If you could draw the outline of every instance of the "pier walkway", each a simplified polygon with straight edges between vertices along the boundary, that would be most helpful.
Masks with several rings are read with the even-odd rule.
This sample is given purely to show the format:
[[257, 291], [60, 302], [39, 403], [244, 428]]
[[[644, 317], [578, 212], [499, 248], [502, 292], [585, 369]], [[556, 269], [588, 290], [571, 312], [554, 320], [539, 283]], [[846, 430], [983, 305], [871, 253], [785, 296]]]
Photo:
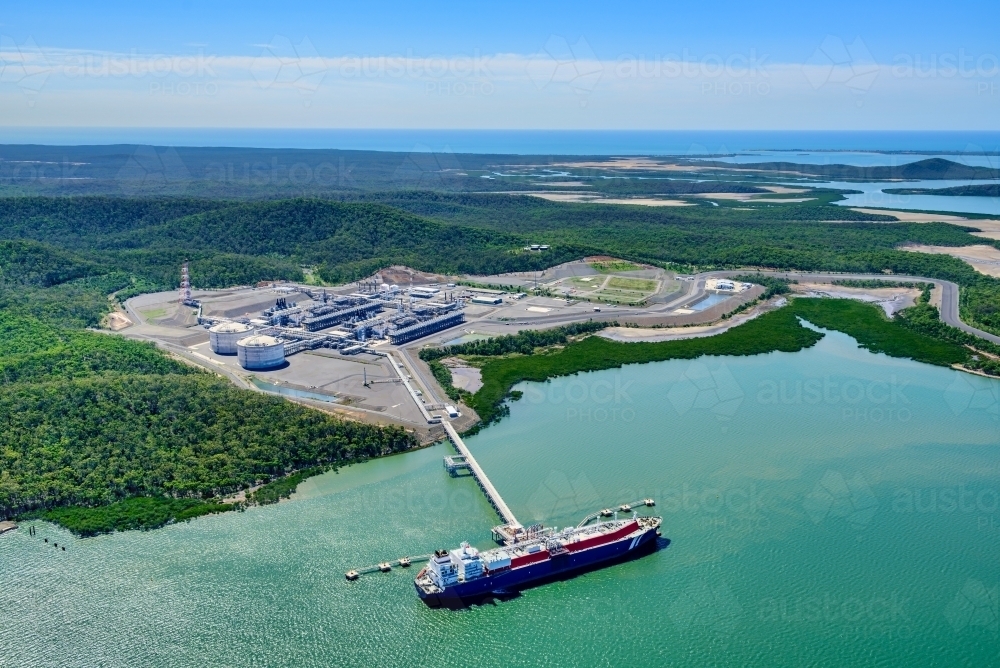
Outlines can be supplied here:
[[449, 422], [445, 421], [443, 425], [449, 438], [458, 452], [464, 459], [463, 464], [468, 468], [493, 507], [507, 525], [513, 529], [521, 529], [522, 526], [497, 491], [454, 428]]

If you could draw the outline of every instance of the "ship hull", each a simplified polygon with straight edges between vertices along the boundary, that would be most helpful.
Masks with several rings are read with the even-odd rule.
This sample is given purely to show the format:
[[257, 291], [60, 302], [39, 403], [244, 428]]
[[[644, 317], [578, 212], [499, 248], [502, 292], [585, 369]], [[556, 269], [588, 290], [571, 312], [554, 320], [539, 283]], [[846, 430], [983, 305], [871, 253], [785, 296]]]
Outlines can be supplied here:
[[656, 528], [651, 528], [636, 536], [619, 540], [609, 544], [577, 552], [571, 552], [551, 557], [541, 562], [449, 586], [443, 592], [429, 593], [416, 584], [417, 593], [425, 603], [433, 607], [442, 606], [450, 607], [490, 596], [499, 596], [516, 593], [521, 590], [547, 581], [598, 568], [602, 566], [650, 551], [656, 544]]

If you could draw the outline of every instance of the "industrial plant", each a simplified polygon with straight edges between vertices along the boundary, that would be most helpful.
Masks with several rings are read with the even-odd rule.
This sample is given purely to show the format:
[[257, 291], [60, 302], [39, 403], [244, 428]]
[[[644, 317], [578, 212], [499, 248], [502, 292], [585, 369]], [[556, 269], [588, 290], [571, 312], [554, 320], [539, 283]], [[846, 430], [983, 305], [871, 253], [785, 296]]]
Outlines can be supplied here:
[[309, 301], [289, 302], [287, 297], [277, 297], [273, 305], [254, 316], [227, 318], [203, 315], [199, 304], [198, 324], [208, 329], [211, 351], [221, 355], [236, 355], [241, 367], [250, 370], [274, 369], [283, 365], [287, 356], [306, 350], [321, 348], [333, 349], [344, 355], [373, 351], [371, 345], [386, 341], [396, 346], [465, 323], [464, 302], [446, 290], [431, 286], [413, 287], [405, 291], [396, 285], [367, 282], [359, 285], [360, 291], [345, 295], [322, 290], [298, 289]]

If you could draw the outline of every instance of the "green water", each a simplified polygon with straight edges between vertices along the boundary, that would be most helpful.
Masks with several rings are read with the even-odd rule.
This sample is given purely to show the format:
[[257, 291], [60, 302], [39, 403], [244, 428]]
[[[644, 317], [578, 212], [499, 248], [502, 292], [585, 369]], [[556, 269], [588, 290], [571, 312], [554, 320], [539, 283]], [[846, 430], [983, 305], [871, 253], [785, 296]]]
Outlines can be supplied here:
[[[1000, 384], [952, 371], [869, 354], [835, 332], [802, 353], [652, 364], [523, 386], [525, 397], [511, 406], [511, 416], [468, 442], [518, 518], [565, 526], [594, 509], [648, 496], [656, 497], [670, 546], [645, 558], [531, 590], [514, 600], [457, 611], [426, 609], [412, 592], [412, 570], [370, 575], [350, 585], [342, 579], [346, 569], [471, 540], [485, 547], [495, 517], [470, 479], [450, 479], [441, 467], [444, 445], [310, 479], [290, 503], [215, 516], [160, 530], [77, 540], [47, 524], [35, 539], [22, 530], [0, 537], [0, 666], [131, 666], [734, 665], [996, 665], [1000, 660], [997, 596], [1000, 565]], [[43, 536], [69, 546], [65, 553], [42, 543]]]

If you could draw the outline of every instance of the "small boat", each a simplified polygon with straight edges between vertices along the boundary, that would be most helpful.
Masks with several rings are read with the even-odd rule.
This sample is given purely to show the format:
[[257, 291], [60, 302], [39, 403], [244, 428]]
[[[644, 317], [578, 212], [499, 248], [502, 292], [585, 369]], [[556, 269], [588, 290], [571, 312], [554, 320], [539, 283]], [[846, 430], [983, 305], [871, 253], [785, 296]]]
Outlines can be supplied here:
[[344, 575], [348, 581], [353, 581], [358, 579], [359, 575], [358, 570], [350, 570]]
[[399, 559], [399, 563], [400, 567], [404, 567], [405, 568], [410, 566], [411, 565], [411, 561], [409, 557], [403, 557]]
[[378, 569], [383, 573], [391, 571], [391, 566], [389, 562], [382, 562], [378, 564]]

